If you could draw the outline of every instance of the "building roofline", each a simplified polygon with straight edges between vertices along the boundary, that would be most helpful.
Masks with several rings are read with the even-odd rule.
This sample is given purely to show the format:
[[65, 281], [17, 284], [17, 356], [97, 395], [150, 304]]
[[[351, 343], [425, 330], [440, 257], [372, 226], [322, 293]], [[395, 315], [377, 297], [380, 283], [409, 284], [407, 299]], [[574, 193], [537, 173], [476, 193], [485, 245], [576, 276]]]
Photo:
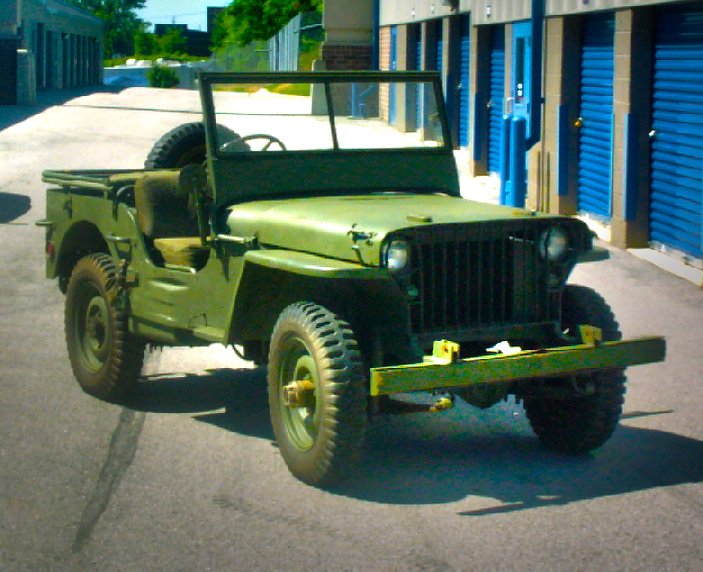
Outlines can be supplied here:
[[29, 0], [29, 2], [36, 4], [43, 5], [46, 10], [52, 14], [63, 13], [95, 22], [100, 22], [104, 27], [104, 21], [100, 18], [82, 9], [61, 0]]

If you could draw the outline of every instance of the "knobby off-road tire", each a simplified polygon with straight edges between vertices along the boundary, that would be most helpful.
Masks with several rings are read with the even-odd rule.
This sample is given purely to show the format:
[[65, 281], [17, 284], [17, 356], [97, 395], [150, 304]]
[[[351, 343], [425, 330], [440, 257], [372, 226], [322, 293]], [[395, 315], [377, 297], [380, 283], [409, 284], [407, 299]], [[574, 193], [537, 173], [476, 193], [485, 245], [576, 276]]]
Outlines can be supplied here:
[[[190, 164], [203, 164], [207, 158], [206, 136], [204, 123], [199, 122], [193, 122], [179, 125], [161, 137], [154, 145], [149, 153], [145, 162], [145, 169], [157, 169], [180, 168]], [[219, 142], [230, 141], [239, 138], [239, 135], [223, 125], [217, 125]]]
[[68, 285], [65, 304], [65, 332], [69, 358], [74, 374], [82, 389], [87, 393], [109, 401], [117, 401], [123, 398], [136, 383], [143, 365], [145, 344], [128, 332], [128, 315], [124, 310], [120, 310], [117, 305], [116, 268], [112, 258], [107, 254], [97, 253], [82, 258], [75, 266]]
[[[616, 427], [621, 414], [625, 391], [625, 380], [624, 369], [610, 369], [591, 374], [590, 379], [595, 385], [596, 391], [592, 394], [563, 399], [524, 399], [526, 413], [534, 432], [545, 445], [558, 452], [568, 454], [582, 454], [600, 447], [609, 439]], [[610, 307], [596, 291], [583, 286], [567, 285], [564, 291], [562, 301], [562, 326], [574, 335], [578, 335], [578, 325], [587, 324], [601, 328], [604, 341], [613, 341], [621, 339], [621, 332]]]
[[[281, 453], [292, 474], [305, 483], [320, 487], [327, 487], [347, 476], [357, 463], [364, 436], [366, 420], [364, 378], [361, 358], [354, 335], [349, 325], [324, 307], [311, 303], [297, 303], [286, 308], [281, 314], [275, 326], [271, 340], [268, 370], [268, 395], [273, 429]], [[308, 384], [309, 389], [302, 398], [307, 405], [298, 407], [285, 403], [284, 388], [295, 381]]]

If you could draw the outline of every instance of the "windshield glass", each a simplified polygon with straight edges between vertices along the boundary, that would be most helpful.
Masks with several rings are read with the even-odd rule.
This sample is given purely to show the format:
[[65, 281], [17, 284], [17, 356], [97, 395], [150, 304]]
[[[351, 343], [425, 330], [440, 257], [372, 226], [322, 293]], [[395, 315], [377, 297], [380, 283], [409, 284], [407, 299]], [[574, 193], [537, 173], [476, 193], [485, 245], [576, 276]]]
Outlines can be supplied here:
[[309, 78], [303, 83], [244, 83], [224, 80], [213, 83], [211, 93], [216, 125], [216, 147], [218, 155], [246, 152], [268, 152], [277, 153], [288, 151], [427, 148], [445, 146], [445, 141], [437, 101], [439, 91], [431, 81], [368, 81], [358, 82], [326, 80], [319, 83], [309, 82]]

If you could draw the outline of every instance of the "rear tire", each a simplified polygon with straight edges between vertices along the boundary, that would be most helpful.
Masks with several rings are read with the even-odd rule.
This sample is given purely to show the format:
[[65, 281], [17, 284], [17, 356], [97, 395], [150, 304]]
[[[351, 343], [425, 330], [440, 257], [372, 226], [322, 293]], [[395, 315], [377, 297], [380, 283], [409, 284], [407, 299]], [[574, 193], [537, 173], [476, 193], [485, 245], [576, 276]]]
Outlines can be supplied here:
[[[298, 303], [287, 307], [281, 314], [274, 329], [271, 341], [268, 370], [268, 386], [270, 410], [273, 428], [281, 453], [292, 474], [305, 483], [321, 487], [330, 486], [348, 475], [357, 463], [365, 431], [365, 401], [364, 378], [360, 354], [352, 331], [348, 324], [322, 306], [310, 303]], [[296, 394], [296, 405], [291, 403], [291, 390]]]
[[109, 401], [119, 401], [133, 388], [139, 378], [144, 358], [145, 344], [128, 331], [128, 313], [118, 307], [116, 281], [117, 270], [111, 256], [101, 253], [95, 253], [82, 258], [74, 267], [68, 286], [65, 305], [65, 331], [68, 354], [74, 374], [82, 389], [87, 393]]
[[[564, 398], [527, 398], [523, 401], [526, 413], [534, 432], [545, 445], [558, 452], [568, 454], [582, 454], [600, 447], [610, 438], [616, 427], [620, 417], [624, 400], [626, 378], [622, 369], [603, 370], [578, 379], [595, 385], [595, 392], [587, 395]], [[567, 285], [562, 296], [562, 327], [577, 336], [578, 325], [587, 324], [601, 328], [604, 341], [621, 340], [621, 332], [610, 307], [596, 291], [583, 286]]]

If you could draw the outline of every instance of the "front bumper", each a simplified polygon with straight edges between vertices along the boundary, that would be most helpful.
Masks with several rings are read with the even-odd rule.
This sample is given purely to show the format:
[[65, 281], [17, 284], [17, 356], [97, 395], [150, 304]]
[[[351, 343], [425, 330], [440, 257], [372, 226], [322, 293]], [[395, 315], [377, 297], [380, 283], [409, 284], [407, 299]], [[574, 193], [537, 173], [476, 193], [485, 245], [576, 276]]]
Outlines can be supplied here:
[[459, 345], [444, 341], [436, 342], [433, 355], [426, 357], [423, 363], [371, 368], [371, 396], [377, 396], [408, 392], [446, 390], [480, 384], [491, 384], [550, 377], [583, 374], [595, 371], [663, 361], [666, 353], [666, 343], [662, 337], [646, 337], [623, 341], [599, 342], [591, 336], [583, 344], [535, 350], [519, 351], [509, 355], [499, 354], [457, 360]]

